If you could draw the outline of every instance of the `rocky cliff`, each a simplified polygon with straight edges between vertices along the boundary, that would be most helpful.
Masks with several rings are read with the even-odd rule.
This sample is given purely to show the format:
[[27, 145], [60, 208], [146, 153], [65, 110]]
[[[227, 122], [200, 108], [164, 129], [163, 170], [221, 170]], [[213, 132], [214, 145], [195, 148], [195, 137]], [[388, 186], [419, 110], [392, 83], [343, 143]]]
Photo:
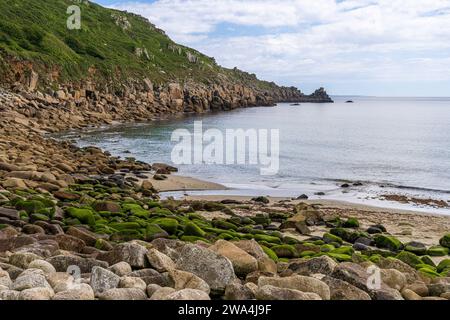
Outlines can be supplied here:
[[238, 70], [222, 68], [215, 62], [214, 58], [208, 57], [195, 50], [176, 44], [167, 35], [144, 18], [133, 14], [107, 9], [87, 1], [78, 2], [82, 13], [81, 30], [69, 30], [65, 27], [67, 18], [66, 9], [74, 2], [65, 0], [45, 1], [6, 0], [0, 3], [0, 86], [19, 95], [24, 109], [18, 111], [39, 117], [54, 119], [55, 124], [66, 124], [64, 119], [72, 119], [67, 123], [73, 126], [85, 125], [98, 117], [107, 123], [111, 121], [147, 120], [153, 117], [185, 112], [204, 112], [254, 106], [269, 106], [279, 102], [332, 102], [325, 91], [321, 88], [311, 95], [305, 95], [295, 87], [280, 87], [273, 83], [257, 79], [255, 75]]

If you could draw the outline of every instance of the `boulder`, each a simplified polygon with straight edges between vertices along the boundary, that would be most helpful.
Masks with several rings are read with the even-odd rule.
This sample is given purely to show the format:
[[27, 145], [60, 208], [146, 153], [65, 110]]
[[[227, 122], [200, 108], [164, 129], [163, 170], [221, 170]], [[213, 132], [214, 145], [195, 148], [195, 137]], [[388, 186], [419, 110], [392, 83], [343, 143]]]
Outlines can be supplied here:
[[47, 287], [36, 287], [34, 288], [26, 289], [20, 292], [19, 299], [20, 300], [51, 300], [54, 295], [54, 291], [51, 288]]
[[72, 255], [56, 255], [45, 260], [53, 265], [57, 272], [66, 272], [70, 269], [69, 267], [73, 266], [77, 266], [80, 270], [81, 273], [90, 273], [93, 267], [97, 266], [99, 267], [106, 268], [108, 267], [108, 263], [104, 261], [100, 261], [92, 258], [83, 258], [78, 256]]
[[151, 267], [155, 269], [159, 272], [166, 272], [175, 269], [175, 264], [171, 258], [163, 253], [155, 249], [149, 249], [146, 255]]
[[298, 290], [287, 288], [281, 288], [276, 286], [270, 285], [265, 285], [257, 289], [256, 294], [256, 299], [261, 300], [323, 300], [318, 294], [309, 292], [303, 292]]
[[413, 291], [405, 288], [401, 291], [402, 297], [406, 300], [422, 300], [422, 297]]
[[249, 254], [243, 250], [239, 248], [232, 243], [224, 240], [218, 240], [213, 246], [209, 247], [210, 250], [214, 251], [230, 260], [234, 268], [236, 274], [244, 276], [254, 271], [258, 270], [258, 263], [256, 259]]
[[[149, 297], [150, 295], [150, 300], [165, 300], [166, 297], [171, 294], [177, 291], [173, 288], [169, 287], [160, 287], [158, 288], [154, 288], [150, 289]], [[147, 293], [149, 290], [149, 288], [147, 288]], [[151, 293], [152, 293], [151, 296], [150, 293]]]
[[97, 235], [83, 228], [79, 227], [69, 227], [65, 234], [75, 237], [84, 241], [86, 245], [91, 246], [95, 246], [96, 244], [97, 239]]
[[103, 293], [99, 294], [98, 298], [101, 300], [147, 300], [147, 296], [146, 296], [145, 292], [140, 289], [132, 288], [113, 288], [115, 289], [110, 289]]
[[0, 298], [1, 300], [10, 301], [14, 301], [19, 300], [20, 292], [21, 291], [9, 290], [0, 290]]
[[28, 269], [21, 274], [13, 283], [11, 287], [12, 290], [21, 291], [28, 289], [37, 288], [52, 288], [47, 281], [42, 270], [36, 269]]
[[330, 275], [338, 264], [330, 257], [324, 255], [324, 256], [309, 259], [305, 261], [299, 261], [293, 262], [289, 265], [289, 269], [293, 271], [298, 274], [303, 275], [309, 276], [313, 274], [317, 274], [318, 273], [326, 275]]
[[234, 245], [243, 250], [258, 260], [261, 259], [269, 257], [267, 255], [262, 248], [256, 241], [252, 239], [253, 240], [242, 240], [234, 242], [232, 242]]
[[16, 220], [20, 219], [19, 213], [18, 210], [8, 208], [0, 207], [0, 217], [8, 218], [8, 219], [12, 220]]
[[295, 276], [282, 277], [284, 278], [276, 277], [265, 277], [263, 276], [258, 279], [258, 286], [262, 287], [266, 285], [297, 290], [304, 292], [316, 293], [324, 300], [330, 300], [330, 290], [327, 284], [318, 279], [299, 275], [293, 275]]
[[131, 273], [132, 271], [132, 269], [130, 265], [126, 262], [122, 262], [119, 262], [109, 267], [108, 269], [120, 277], [124, 276]]
[[12, 284], [12, 281], [8, 272], [3, 270], [0, 267], [0, 286], [3, 286], [7, 288], [10, 288]]
[[93, 289], [87, 284], [78, 284], [74, 289], [70, 289], [65, 291], [61, 291], [57, 293], [54, 295], [52, 300], [93, 300], [95, 299], [95, 295]]
[[227, 285], [236, 279], [232, 263], [225, 257], [209, 249], [197, 245], [189, 244], [184, 244], [176, 254], [178, 257], [175, 261], [177, 269], [193, 273], [207, 282], [210, 288], [213, 293], [223, 293]]
[[148, 263], [146, 258], [147, 250], [145, 247], [136, 243], [123, 243], [115, 246], [114, 249], [108, 252], [98, 255], [97, 259], [107, 261], [110, 265], [118, 263], [123, 261], [129, 263], [132, 268], [136, 268], [141, 269], [146, 267]]
[[173, 300], [177, 301], [182, 300], [188, 300], [192, 301], [203, 300], [211, 300], [208, 294], [201, 290], [189, 289], [182, 289], [184, 290], [177, 291], [170, 294], [166, 296], [164, 300]]
[[66, 234], [60, 234], [56, 235], [55, 239], [58, 243], [60, 249], [73, 252], [82, 252], [83, 249], [86, 245], [84, 241], [76, 237]]
[[224, 296], [225, 300], [251, 300], [255, 299], [255, 294], [248, 286], [244, 285], [243, 286], [239, 280], [235, 280], [226, 287]]
[[121, 279], [121, 278], [112, 272], [106, 269], [99, 267], [94, 267], [91, 273], [90, 284], [96, 295], [98, 295], [111, 289], [117, 288]]
[[18, 253], [13, 253], [9, 258], [9, 262], [10, 264], [23, 269], [27, 269], [30, 263], [35, 260], [39, 260], [42, 258], [41, 257], [33, 253], [29, 252], [16, 252]]
[[138, 277], [142, 279], [147, 285], [150, 284], [157, 284], [164, 287], [164, 286], [168, 286], [172, 284], [170, 279], [168, 273], [160, 273], [153, 269], [140, 269], [142, 270], [137, 270], [132, 272], [128, 274], [128, 276], [133, 277]]
[[119, 284], [119, 288], [135, 288], [140, 289], [145, 292], [147, 287], [147, 285], [144, 280], [140, 279], [142, 278], [125, 276], [123, 277], [121, 277]]
[[370, 296], [364, 291], [356, 287], [345, 281], [334, 278], [329, 276], [325, 276], [321, 280], [329, 286], [330, 290], [330, 294], [331, 300], [371, 300]]
[[173, 282], [173, 286], [176, 290], [187, 289], [194, 289], [203, 291], [209, 294], [210, 292], [210, 288], [208, 284], [204, 280], [192, 273], [184, 271], [178, 270], [169, 270], [169, 277]]
[[382, 281], [392, 288], [400, 291], [404, 288], [407, 282], [406, 276], [401, 272], [395, 269], [382, 269], [380, 271], [381, 273], [381, 277]]
[[114, 202], [108, 201], [97, 201], [99, 202], [95, 202], [93, 206], [94, 210], [98, 211], [98, 212], [102, 211], [106, 211], [110, 212], [117, 213], [121, 211], [121, 209], [120, 205]]
[[39, 260], [33, 260], [28, 266], [28, 268], [39, 269], [41, 270], [47, 275], [51, 274], [56, 272], [56, 269], [48, 262], [47, 261], [38, 259]]
[[[349, 262], [345, 262], [338, 265], [333, 272], [331, 276], [338, 279], [345, 281], [368, 293], [373, 300], [381, 300], [402, 299], [400, 292], [387, 286], [381, 279], [381, 272], [379, 269], [372, 269], [364, 268], [357, 264]], [[377, 270], [380, 272], [380, 277], [377, 279]]]

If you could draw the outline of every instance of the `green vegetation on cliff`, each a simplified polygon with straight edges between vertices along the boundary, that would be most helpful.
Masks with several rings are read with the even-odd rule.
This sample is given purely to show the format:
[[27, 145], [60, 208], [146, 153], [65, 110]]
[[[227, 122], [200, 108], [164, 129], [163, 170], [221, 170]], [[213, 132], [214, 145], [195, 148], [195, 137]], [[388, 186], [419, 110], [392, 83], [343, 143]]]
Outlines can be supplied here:
[[[16, 70], [22, 70], [31, 64], [34, 70], [47, 76], [47, 83], [65, 83], [79, 80], [94, 79], [98, 83], [115, 84], [126, 80], [150, 78], [155, 85], [173, 81], [184, 82], [188, 80], [207, 84], [224, 82], [244, 83], [251, 87], [262, 89], [276, 88], [275, 84], [257, 80], [256, 76], [234, 69], [225, 69], [216, 64], [214, 58], [208, 57], [195, 50], [176, 44], [164, 33], [144, 18], [134, 14], [108, 9], [87, 1], [53, 0], [49, 1], [33, 0], [1, 0], [0, 5], [0, 69], [2, 74], [1, 81], [13, 83]], [[68, 7], [75, 4], [81, 8], [81, 30], [71, 30], [67, 29], [67, 21], [71, 14], [67, 14]]]

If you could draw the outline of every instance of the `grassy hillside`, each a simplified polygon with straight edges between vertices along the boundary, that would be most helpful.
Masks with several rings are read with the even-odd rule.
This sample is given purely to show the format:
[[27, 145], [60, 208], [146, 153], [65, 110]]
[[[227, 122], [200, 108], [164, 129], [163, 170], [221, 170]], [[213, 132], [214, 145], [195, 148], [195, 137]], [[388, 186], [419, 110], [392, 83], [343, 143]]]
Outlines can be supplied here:
[[170, 38], [144, 18], [133, 14], [108, 9], [84, 0], [77, 4], [81, 9], [81, 30], [69, 30], [66, 26], [68, 6], [75, 4], [78, 1], [60, 0], [0, 0], [0, 64], [3, 69], [8, 68], [7, 60], [12, 57], [32, 62], [35, 69], [41, 71], [58, 70], [60, 82], [75, 81], [85, 78], [94, 67], [96, 81], [119, 82], [124, 79], [149, 77], [154, 83], [161, 83], [176, 79], [181, 82], [187, 79], [207, 83], [218, 81], [225, 78], [229, 81], [246, 83], [259, 88], [273, 88], [273, 83], [258, 81], [255, 76], [241, 71], [222, 68], [216, 64], [214, 59], [189, 48], [174, 43]]

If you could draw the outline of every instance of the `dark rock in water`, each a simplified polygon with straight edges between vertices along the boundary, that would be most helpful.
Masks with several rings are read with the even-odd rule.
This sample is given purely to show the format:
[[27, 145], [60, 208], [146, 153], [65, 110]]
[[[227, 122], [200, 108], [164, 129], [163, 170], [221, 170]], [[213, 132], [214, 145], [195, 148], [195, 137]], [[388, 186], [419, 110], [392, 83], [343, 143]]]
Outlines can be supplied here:
[[325, 194], [324, 192], [316, 192], [315, 195], [322, 196], [326, 195]]
[[353, 103], [355, 102], [351, 100], [347, 100], [346, 103]]
[[292, 103], [291, 106], [298, 106], [301, 104], [299, 103]]
[[355, 182], [354, 184], [353, 182], [353, 186], [363, 186], [363, 183], [359, 182]]
[[345, 183], [341, 185], [341, 188], [348, 188], [351, 186], [347, 183]]
[[304, 194], [300, 195], [300, 196], [295, 199], [297, 200], [307, 200], [309, 197], [305, 194]]

